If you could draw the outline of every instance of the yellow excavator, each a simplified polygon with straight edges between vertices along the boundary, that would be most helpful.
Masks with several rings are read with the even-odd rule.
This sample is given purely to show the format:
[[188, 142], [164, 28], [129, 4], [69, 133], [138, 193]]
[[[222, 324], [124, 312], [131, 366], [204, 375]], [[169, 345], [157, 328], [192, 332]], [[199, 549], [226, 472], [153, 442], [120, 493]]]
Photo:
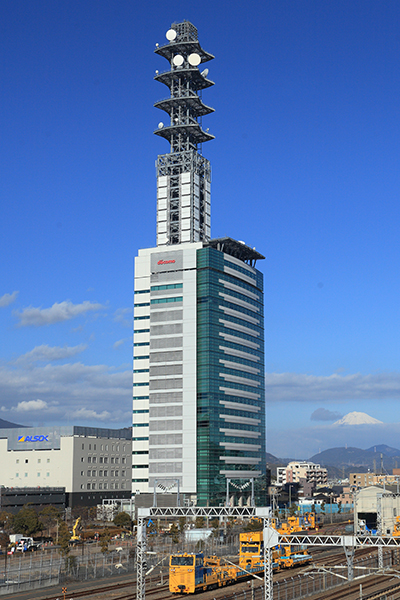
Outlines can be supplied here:
[[76, 542], [80, 540], [82, 538], [77, 533], [80, 521], [81, 521], [81, 517], [79, 516], [76, 520], [74, 525], [72, 535], [70, 539], [70, 542]]

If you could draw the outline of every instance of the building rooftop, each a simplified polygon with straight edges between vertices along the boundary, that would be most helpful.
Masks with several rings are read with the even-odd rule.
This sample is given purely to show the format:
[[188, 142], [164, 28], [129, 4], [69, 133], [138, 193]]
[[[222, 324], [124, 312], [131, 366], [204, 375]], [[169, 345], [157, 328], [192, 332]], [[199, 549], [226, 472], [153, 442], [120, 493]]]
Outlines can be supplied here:
[[263, 255], [255, 250], [255, 249], [248, 246], [243, 242], [235, 240], [229, 237], [211, 239], [205, 246], [209, 246], [243, 261], [254, 267], [257, 260], [262, 260], [266, 258]]

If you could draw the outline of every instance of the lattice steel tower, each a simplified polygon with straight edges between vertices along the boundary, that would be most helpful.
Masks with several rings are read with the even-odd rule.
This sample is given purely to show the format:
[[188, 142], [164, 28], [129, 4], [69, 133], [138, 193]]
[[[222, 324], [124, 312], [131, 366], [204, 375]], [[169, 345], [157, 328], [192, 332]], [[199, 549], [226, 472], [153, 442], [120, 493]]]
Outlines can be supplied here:
[[169, 61], [170, 67], [168, 71], [160, 73], [156, 72], [155, 80], [164, 84], [170, 89], [170, 97], [156, 102], [154, 106], [166, 112], [169, 117], [169, 124], [160, 123], [155, 133], [170, 142], [170, 153], [158, 156], [156, 163], [157, 175], [157, 246], [169, 245], [191, 242], [208, 241], [210, 237], [210, 189], [211, 175], [210, 162], [201, 155], [201, 144], [215, 138], [202, 128], [202, 117], [215, 110], [204, 104], [201, 97], [202, 90], [215, 84], [207, 78], [208, 69], [200, 70], [200, 65], [215, 57], [201, 48], [196, 27], [188, 21], [172, 24], [166, 35], [169, 43], [161, 47], [157, 46], [155, 52]]

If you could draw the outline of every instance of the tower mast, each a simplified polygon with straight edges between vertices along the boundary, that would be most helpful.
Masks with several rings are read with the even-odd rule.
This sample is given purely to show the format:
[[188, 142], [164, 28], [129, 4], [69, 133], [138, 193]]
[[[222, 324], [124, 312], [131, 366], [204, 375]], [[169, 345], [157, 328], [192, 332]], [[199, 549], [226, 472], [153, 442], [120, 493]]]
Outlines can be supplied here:
[[208, 241], [210, 237], [210, 194], [211, 170], [209, 161], [203, 157], [199, 149], [204, 142], [214, 139], [214, 136], [203, 130], [201, 121], [203, 116], [211, 114], [215, 110], [202, 102], [201, 91], [215, 84], [207, 78], [208, 69], [200, 70], [200, 65], [213, 59], [213, 55], [202, 49], [198, 40], [197, 28], [190, 22], [184, 21], [180, 23], [173, 23], [166, 34], [168, 43], [162, 47], [157, 46], [155, 53], [165, 58], [169, 63], [169, 69], [163, 73], [156, 72], [155, 80], [161, 82], [169, 88], [170, 94], [168, 98], [156, 102], [154, 106], [166, 112], [169, 119], [167, 124], [160, 122], [155, 134], [167, 140], [170, 145], [170, 153], [159, 155], [156, 162], [157, 180], [157, 246], [170, 245], [191, 242]]

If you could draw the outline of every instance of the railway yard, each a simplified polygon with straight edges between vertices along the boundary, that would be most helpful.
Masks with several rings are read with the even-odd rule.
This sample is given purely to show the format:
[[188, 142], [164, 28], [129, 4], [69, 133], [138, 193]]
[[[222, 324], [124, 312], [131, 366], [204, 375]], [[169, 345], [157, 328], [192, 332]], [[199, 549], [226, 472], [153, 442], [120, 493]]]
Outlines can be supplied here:
[[[347, 573], [347, 563], [343, 548], [311, 548], [312, 564], [295, 566], [289, 570], [285, 569], [274, 573], [273, 578], [273, 596], [275, 600], [297, 600], [301, 598], [308, 598], [312, 600], [351, 600], [355, 599], [372, 600], [400, 600], [400, 549], [385, 548], [383, 552], [383, 571], [378, 570], [377, 548], [364, 548], [356, 550], [354, 558], [354, 580], [350, 582], [346, 579]], [[136, 600], [136, 576], [124, 574], [106, 578], [101, 581], [67, 581], [55, 587], [3, 595], [4, 599], [23, 600], [65, 600], [81, 598], [105, 600]], [[259, 580], [250, 578], [245, 581], [196, 593], [203, 600], [262, 600], [264, 593], [263, 583]], [[169, 591], [168, 570], [165, 566], [162, 572], [158, 569], [146, 577], [146, 597], [152, 600], [171, 600], [185, 597], [189, 594], [173, 594]], [[340, 526], [326, 527], [325, 533], [340, 533]], [[237, 560], [237, 556], [228, 556], [229, 560]]]

